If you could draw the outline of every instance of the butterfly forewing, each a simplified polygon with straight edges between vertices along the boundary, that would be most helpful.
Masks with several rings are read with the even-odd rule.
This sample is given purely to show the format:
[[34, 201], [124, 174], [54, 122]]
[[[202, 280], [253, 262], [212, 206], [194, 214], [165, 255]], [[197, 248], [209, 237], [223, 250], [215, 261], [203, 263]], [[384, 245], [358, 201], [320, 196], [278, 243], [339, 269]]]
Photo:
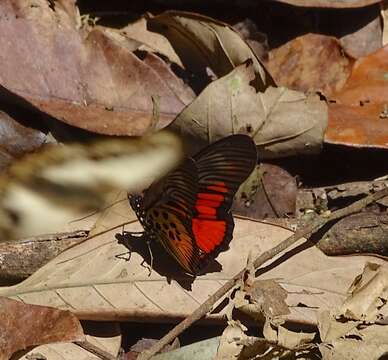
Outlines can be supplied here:
[[217, 254], [219, 250], [231, 240], [234, 226], [233, 218], [230, 211], [234, 196], [240, 185], [249, 175], [253, 170], [257, 162], [257, 154], [255, 145], [250, 137], [243, 135], [234, 135], [223, 139], [207, 147], [191, 159], [187, 159], [181, 166], [169, 174], [164, 180], [153, 185], [146, 191], [144, 198], [144, 209], [146, 222], [155, 236], [167, 250], [188, 273], [196, 274], [208, 259]]

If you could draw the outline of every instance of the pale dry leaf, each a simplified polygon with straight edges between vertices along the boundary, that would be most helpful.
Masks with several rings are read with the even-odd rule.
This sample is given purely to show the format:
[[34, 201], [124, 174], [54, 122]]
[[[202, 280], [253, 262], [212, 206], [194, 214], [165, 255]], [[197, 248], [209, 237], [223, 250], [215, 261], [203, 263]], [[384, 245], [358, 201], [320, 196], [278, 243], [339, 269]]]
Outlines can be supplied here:
[[323, 343], [319, 344], [319, 349], [322, 355], [322, 360], [332, 360], [353, 359], [362, 360], [379, 359], [388, 353], [388, 340], [386, 326], [382, 327], [377, 325], [373, 325], [367, 328], [366, 334], [371, 331], [373, 338], [363, 336], [364, 331], [362, 330], [356, 333], [348, 333], [349, 338], [338, 338], [328, 343]]
[[229, 321], [228, 324], [221, 337], [215, 360], [237, 360], [243, 348], [242, 342], [248, 337], [244, 332], [248, 329], [238, 321]]
[[306, 95], [300, 92], [279, 88], [268, 87], [264, 93], [258, 93], [250, 84], [254, 77], [254, 69], [249, 62], [239, 66], [227, 75], [207, 86], [199, 96], [186, 108], [182, 112], [170, 126], [171, 129], [179, 133], [184, 133], [189, 139], [194, 138], [196, 142], [200, 141], [204, 144], [234, 133], [242, 133], [250, 135], [258, 146], [260, 158], [269, 158], [292, 155], [300, 153], [313, 153], [320, 150], [327, 123], [327, 106], [315, 94]]
[[[388, 352], [388, 335], [386, 322], [382, 313], [386, 312], [385, 306], [386, 302], [386, 289], [387, 265], [382, 265], [367, 263], [365, 267], [362, 275], [358, 275], [351, 286], [349, 295], [340, 306], [321, 312], [318, 319], [318, 327], [323, 344], [318, 345], [324, 359], [340, 359], [344, 358], [365, 359], [377, 359]], [[383, 322], [380, 324], [374, 324], [379, 321]]]
[[314, 333], [309, 333], [297, 332], [291, 331], [282, 326], [278, 326], [278, 341], [279, 345], [289, 349], [297, 349], [309, 343], [311, 343], [314, 338], [316, 334]]
[[62, 146], [49, 147], [38, 153], [32, 154], [15, 163], [3, 177], [0, 181], [1, 227], [0, 240], [6, 240], [53, 232], [59, 232], [68, 223], [94, 210], [102, 208], [106, 203], [110, 192], [122, 189], [129, 191], [140, 191], [145, 185], [150, 184], [176, 166], [183, 154], [182, 144], [173, 134], [159, 133], [152, 136], [137, 140], [131, 139], [109, 139], [97, 141], [91, 144], [77, 144]]
[[[33, 360], [35, 355], [38, 360], [40, 359], [38, 355], [50, 360], [97, 360], [102, 358], [75, 344], [67, 342], [69, 343], [58, 343], [39, 346], [29, 351], [19, 359], [22, 360]], [[89, 335], [86, 336], [86, 340], [101, 350], [109, 354], [113, 357], [117, 357], [121, 346], [121, 335], [114, 335], [112, 330], [119, 331], [117, 324], [104, 323], [100, 322], [99, 325], [103, 331], [103, 335], [100, 336], [96, 335], [93, 336]]]
[[263, 328], [263, 334], [266, 340], [271, 341], [269, 342], [277, 343], [278, 338], [277, 331], [276, 327], [272, 325], [270, 321], [267, 319], [266, 318]]
[[333, 309], [329, 310], [325, 310], [318, 313], [318, 328], [321, 340], [328, 343], [336, 339], [343, 337], [358, 326], [361, 323], [358, 321], [347, 321], [345, 322], [337, 321], [335, 314], [332, 315]]
[[388, 298], [388, 266], [382, 266], [378, 264], [371, 263], [367, 263], [362, 274], [356, 278], [349, 290], [349, 296], [344, 302], [339, 311], [348, 319], [355, 320], [360, 320], [370, 322], [375, 322], [384, 318], [388, 318], [388, 308], [387, 304]]
[[254, 74], [255, 72], [254, 81], [257, 89], [263, 91], [270, 85], [274, 85], [272, 78], [253, 51], [234, 29], [227, 24], [202, 15], [192, 13], [175, 11], [168, 11], [148, 20], [151, 31], [156, 31], [162, 34], [168, 39], [183, 63], [187, 69], [191, 70], [195, 74], [202, 74], [205, 78], [208, 67], [217, 77], [225, 76], [237, 66], [243, 63], [249, 59], [253, 62]]
[[[234, 239], [230, 242], [230, 249], [220, 254], [216, 259], [223, 267], [222, 271], [212, 272], [199, 276], [194, 280], [184, 275], [179, 267], [163, 249], [152, 244], [153, 270], [150, 275], [150, 254], [143, 238], [130, 240], [130, 253], [125, 246], [118, 244], [118, 238], [122, 238], [120, 228], [97, 236], [61, 254], [23, 282], [15, 286], [0, 288], [0, 294], [22, 300], [27, 303], [43, 304], [71, 310], [81, 318], [95, 320], [124, 320], [155, 319], [169, 321], [187, 316], [236, 273], [245, 268], [248, 256], [251, 252], [255, 257], [291, 235], [290, 231], [277, 226], [244, 219], [235, 219]], [[369, 256], [343, 257], [328, 257], [315, 247], [311, 247], [298, 252], [291, 257], [286, 255], [281, 259], [277, 258], [277, 266], [271, 266], [269, 261], [263, 268], [261, 279], [273, 279], [288, 292], [286, 302], [290, 308], [290, 314], [285, 317], [286, 321], [317, 325], [317, 311], [338, 307], [346, 297], [346, 292], [356, 275], [360, 273], [365, 263], [371, 261], [384, 264], [383, 260]], [[124, 226], [126, 231], [141, 231], [142, 228], [138, 222]], [[218, 311], [207, 317], [215, 319], [223, 318], [224, 310]], [[122, 217], [130, 213], [129, 204]], [[171, 282], [166, 282], [166, 277], [172, 278]]]

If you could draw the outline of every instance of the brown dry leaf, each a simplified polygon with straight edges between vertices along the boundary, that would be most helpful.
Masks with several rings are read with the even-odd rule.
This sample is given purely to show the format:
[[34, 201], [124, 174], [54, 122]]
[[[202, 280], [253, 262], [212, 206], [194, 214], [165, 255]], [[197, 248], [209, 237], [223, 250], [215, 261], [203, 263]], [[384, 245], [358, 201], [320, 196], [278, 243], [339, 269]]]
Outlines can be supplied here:
[[382, 42], [383, 46], [388, 45], [388, 2], [387, 0], [383, 0], [380, 4], [381, 10], [381, 18], [383, 30], [382, 38]]
[[[290, 231], [280, 227], [248, 220], [235, 219], [236, 225], [233, 239], [230, 244], [230, 249], [220, 254], [216, 260], [222, 264], [222, 271], [208, 273], [197, 277], [194, 281], [178, 271], [179, 267], [163, 250], [153, 251], [153, 272], [149, 275], [149, 251], [142, 238], [131, 240], [131, 252], [117, 241], [120, 236], [121, 228], [106, 232], [64, 252], [20, 284], [0, 289], [0, 294], [22, 300], [27, 303], [50, 305], [63, 309], [70, 309], [81, 318], [95, 320], [146, 320], [171, 321], [188, 315], [236, 273], [245, 267], [249, 254], [255, 256], [273, 247], [290, 235]], [[341, 257], [329, 258], [315, 247], [298, 251], [294, 256], [285, 255], [276, 261], [277, 267], [265, 264], [266, 272], [261, 275], [261, 279], [273, 279], [288, 292], [286, 302], [291, 312], [284, 320], [300, 323], [317, 324], [317, 311], [330, 309], [341, 304], [345, 298], [347, 289], [368, 260], [383, 264], [383, 260], [369, 256]], [[140, 223], [136, 222], [125, 227], [127, 231], [142, 231]], [[224, 310], [208, 316], [217, 319], [223, 318]], [[122, 217], [132, 217], [129, 205]], [[166, 282], [166, 277], [172, 278], [171, 282]], [[112, 228], [119, 223], [111, 223]]]
[[243, 290], [236, 291], [233, 301], [235, 308], [240, 310], [256, 320], [264, 320], [266, 319], [273, 324], [280, 324], [284, 322], [284, 316], [290, 313], [290, 312], [286, 303], [287, 293], [276, 281], [270, 280], [257, 280], [250, 286], [248, 286]]
[[194, 138], [198, 147], [200, 142], [204, 144], [234, 133], [244, 133], [250, 135], [258, 146], [260, 158], [280, 157], [300, 153], [310, 153], [319, 151], [327, 121], [327, 115], [326, 104], [316, 95], [308, 95], [284, 88], [267, 88], [264, 93], [257, 93], [250, 84], [254, 77], [254, 70], [252, 64], [248, 62], [239, 66], [226, 76], [208, 85], [205, 89], [176, 119], [170, 126], [173, 131], [184, 133], [187, 138]]
[[0, 137], [0, 171], [4, 170], [5, 168], [17, 158], [26, 153], [28, 153], [38, 149], [46, 140], [46, 134], [43, 132], [33, 128], [29, 127], [2, 111], [0, 111], [1, 136]]
[[178, 164], [183, 154], [182, 143], [170, 133], [158, 133], [148, 137], [137, 139], [122, 138], [101, 140], [90, 144], [78, 144], [48, 147], [43, 151], [27, 156], [12, 166], [4, 177], [0, 179], [0, 237], [2, 241], [64, 230], [62, 226], [106, 205], [110, 193], [119, 189], [136, 192], [165, 174]]
[[5, 88], [21, 97], [41, 110], [64, 122], [87, 130], [105, 134], [118, 135], [142, 135], [156, 125], [159, 129], [169, 124], [175, 117], [194, 97], [194, 93], [178, 78], [161, 58], [152, 53], [141, 52], [137, 53], [132, 51], [140, 45], [137, 41], [126, 38], [120, 33], [101, 27], [80, 30], [77, 25], [80, 21], [74, 14], [65, 10], [66, 6], [74, 3], [70, 0], [65, 0], [52, 6], [45, 0], [5, 0], [0, 3], [0, 31], [2, 35], [0, 41], [3, 57], [0, 72], [0, 82]]
[[362, 146], [387, 148], [388, 140], [388, 88], [387, 84], [388, 62], [388, 44], [384, 47], [367, 57], [358, 60], [354, 66], [351, 75], [343, 88], [330, 97], [337, 102], [329, 105], [329, 125], [325, 137], [325, 142], [340, 144], [363, 147]]
[[31, 346], [56, 342], [65, 342], [80, 341], [84, 340], [84, 336], [82, 328], [76, 317], [68, 311], [63, 311], [52, 308], [27, 304], [6, 298], [0, 297], [0, 320], [1, 327], [0, 350], [0, 360], [8, 360], [14, 352], [25, 349]]
[[351, 8], [362, 7], [374, 4], [379, 2], [381, 0], [273, 0], [280, 2], [285, 3], [296, 6], [311, 7], [334, 8]]
[[226, 75], [232, 71], [235, 67], [243, 63], [249, 59], [253, 62], [253, 66], [255, 75], [254, 79], [256, 90], [264, 91], [269, 86], [274, 84], [271, 76], [263, 66], [256, 55], [234, 29], [227, 24], [208, 17], [193, 13], [174, 11], [168, 11], [160, 15], [150, 18], [148, 22], [150, 30], [161, 33], [169, 40], [185, 67], [198, 77], [204, 79], [204, 86], [209, 82], [209, 71], [218, 78]]
[[340, 38], [340, 42], [345, 52], [353, 58], [356, 59], [366, 56], [382, 47], [382, 34], [383, 32], [381, 19], [378, 5], [360, 9], [352, 17], [351, 25], [349, 25], [339, 34], [345, 34]]
[[273, 218], [277, 218], [295, 214], [297, 188], [296, 179], [285, 170], [278, 166], [270, 164], [262, 163], [256, 169], [242, 185], [235, 197], [233, 205], [233, 210], [235, 214], [257, 219]]
[[125, 27], [121, 29], [120, 33], [129, 39], [136, 40], [139, 44], [138, 50], [142, 50], [142, 51], [159, 53], [165, 56], [172, 62], [177, 64], [183, 68], [183, 64], [176, 53], [168, 40], [163, 36], [157, 33], [149, 31], [147, 28], [147, 20], [143, 17], [138, 20], [134, 22], [129, 24]]
[[307, 34], [296, 38], [276, 49], [271, 50], [269, 54], [269, 59], [266, 64], [273, 77], [278, 85], [305, 92], [308, 91], [320, 91], [327, 95], [343, 87], [350, 73], [352, 65], [354, 61], [344, 53], [338, 40], [332, 37], [318, 34]]

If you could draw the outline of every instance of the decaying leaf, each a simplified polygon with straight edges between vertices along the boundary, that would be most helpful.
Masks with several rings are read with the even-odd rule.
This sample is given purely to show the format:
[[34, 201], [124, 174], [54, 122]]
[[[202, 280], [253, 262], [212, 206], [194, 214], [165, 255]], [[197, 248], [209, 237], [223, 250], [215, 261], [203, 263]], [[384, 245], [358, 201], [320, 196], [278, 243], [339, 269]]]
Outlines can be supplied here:
[[138, 50], [149, 52], [159, 53], [165, 56], [172, 62], [177, 64], [183, 68], [183, 64], [176, 53], [168, 40], [164, 36], [154, 32], [147, 30], [147, 20], [143, 17], [138, 20], [134, 22], [129, 24], [120, 30], [120, 33], [129, 38], [135, 40], [139, 43]]
[[357, 320], [361, 320], [369, 322], [376, 322], [388, 318], [388, 267], [372, 263], [367, 263], [361, 276], [357, 277], [349, 290], [350, 295], [344, 302], [340, 310], [347, 319]]
[[235, 307], [255, 319], [264, 321], [266, 319], [272, 323], [278, 324], [283, 323], [285, 318], [290, 312], [287, 304], [286, 303], [287, 293], [279, 284], [272, 280], [256, 280], [251, 286], [245, 286], [245, 288], [236, 292], [234, 300]]
[[45, 0], [5, 0], [0, 3], [0, 34], [0, 46], [3, 50], [1, 55], [0, 84], [11, 92], [16, 94], [39, 109], [64, 122], [87, 130], [110, 135], [141, 135], [152, 130], [153, 124], [158, 128], [162, 128], [170, 123], [175, 117], [194, 97], [192, 90], [179, 79], [159, 56], [149, 52], [136, 51], [140, 43], [134, 40], [130, 40], [121, 34], [101, 27], [79, 29], [79, 20], [74, 12], [66, 11], [59, 1], [52, 6]]
[[255, 75], [252, 80], [255, 82], [256, 89], [263, 91], [269, 86], [274, 84], [270, 74], [265, 69], [258, 58], [246, 43], [233, 28], [226, 24], [208, 17], [193, 13], [174, 11], [169, 11], [148, 20], [149, 27], [152, 31], [156, 31], [162, 34], [168, 39], [183, 63], [185, 67], [201, 78], [208, 79], [204, 81], [205, 86], [209, 81], [208, 69], [219, 78], [226, 75], [236, 67], [249, 59], [253, 62], [253, 66]]
[[5, 177], [0, 179], [1, 229], [0, 240], [6, 240], [62, 230], [61, 227], [87, 213], [101, 208], [105, 205], [110, 192], [119, 189], [134, 192], [142, 190], [146, 185], [165, 174], [177, 164], [183, 155], [183, 151], [179, 139], [169, 133], [160, 133], [139, 140], [127, 139], [113, 139], [103, 140], [87, 145], [76, 144], [72, 145], [50, 147], [41, 152], [27, 156], [12, 166]]
[[360, 147], [373, 147], [386, 148], [388, 143], [388, 123], [386, 120], [388, 116], [388, 90], [386, 76], [388, 69], [388, 44], [382, 48], [366, 57], [358, 60], [354, 66], [351, 74], [344, 87], [330, 97], [336, 102], [329, 105], [329, 125], [325, 137], [325, 141], [331, 143], [348, 145]]
[[1, 133], [0, 140], [0, 171], [4, 170], [14, 159], [19, 157], [26, 153], [38, 149], [44, 142], [46, 138], [46, 134], [42, 131], [37, 130], [19, 122], [6, 113], [7, 112], [0, 111], [0, 129]]
[[379, 2], [379, 0], [274, 0], [281, 2], [289, 4], [296, 6], [311, 7], [336, 8], [351, 8], [362, 7], [374, 4]]
[[221, 337], [219, 346], [217, 351], [217, 355], [215, 356], [215, 360], [237, 360], [243, 348], [243, 341], [249, 337], [244, 332], [248, 329], [238, 321], [229, 321], [228, 325], [224, 331]]
[[232, 133], [244, 133], [252, 136], [258, 146], [260, 158], [270, 158], [302, 153], [310, 153], [319, 151], [327, 122], [326, 104], [316, 95], [306, 95], [302, 93], [284, 88], [267, 88], [264, 93], [257, 93], [250, 83], [254, 78], [254, 71], [251, 62], [239, 66], [227, 75], [220, 79], [213, 82], [186, 108], [182, 112], [169, 127], [175, 131], [184, 133], [188, 137], [194, 137], [196, 141], [200, 140], [202, 144], [216, 140]]
[[23, 350], [29, 347], [47, 343], [80, 341], [84, 340], [84, 336], [81, 325], [75, 316], [68, 311], [64, 311], [52, 308], [35, 305], [25, 304], [21, 302], [5, 298], [0, 297], [0, 331], [1, 335], [0, 340], [0, 360], [8, 360], [13, 353], [19, 350]]
[[367, 263], [362, 274], [356, 277], [352, 285], [349, 290], [349, 294], [341, 306], [320, 313], [318, 320], [318, 326], [323, 343], [319, 346], [324, 359], [356, 358], [358, 359], [377, 359], [388, 352], [387, 311], [387, 299], [388, 295], [387, 276], [387, 266], [373, 263]]
[[278, 218], [295, 214], [297, 188], [296, 179], [285, 170], [278, 166], [265, 163], [261, 163], [245, 182], [241, 185], [235, 197], [233, 205], [233, 213], [244, 216], [257, 219]]
[[276, 49], [270, 51], [269, 58], [267, 65], [269, 70], [279, 86], [283, 86], [300, 91], [320, 91], [327, 95], [331, 94], [335, 91], [340, 89], [345, 83], [348, 77], [354, 62], [351, 58], [344, 53], [338, 40], [332, 37], [318, 34], [307, 34], [296, 38]]

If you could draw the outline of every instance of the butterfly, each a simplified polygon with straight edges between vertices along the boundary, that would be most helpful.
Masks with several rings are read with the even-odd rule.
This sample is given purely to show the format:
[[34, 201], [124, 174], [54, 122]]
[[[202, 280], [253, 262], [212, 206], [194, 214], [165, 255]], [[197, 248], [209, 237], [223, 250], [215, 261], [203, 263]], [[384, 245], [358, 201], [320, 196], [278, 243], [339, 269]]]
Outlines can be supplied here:
[[234, 222], [230, 209], [236, 192], [241, 185], [253, 171], [257, 163], [257, 152], [255, 144], [249, 136], [240, 134], [228, 136], [208, 146], [192, 157], [188, 158], [178, 167], [161, 180], [154, 183], [141, 195], [128, 195], [130, 203], [144, 229], [145, 233], [149, 239], [159, 241], [168, 253], [178, 262], [185, 272], [195, 275], [213, 258], [228, 245], [233, 236]]

